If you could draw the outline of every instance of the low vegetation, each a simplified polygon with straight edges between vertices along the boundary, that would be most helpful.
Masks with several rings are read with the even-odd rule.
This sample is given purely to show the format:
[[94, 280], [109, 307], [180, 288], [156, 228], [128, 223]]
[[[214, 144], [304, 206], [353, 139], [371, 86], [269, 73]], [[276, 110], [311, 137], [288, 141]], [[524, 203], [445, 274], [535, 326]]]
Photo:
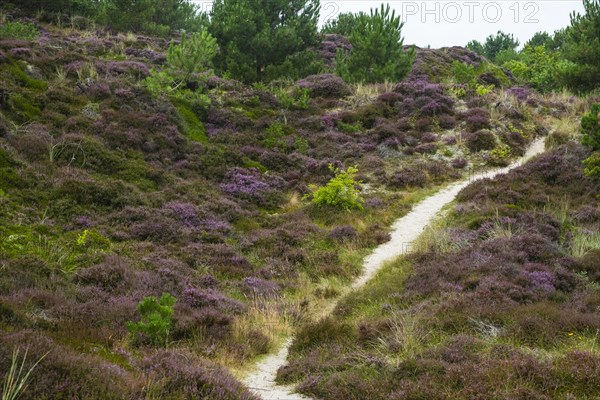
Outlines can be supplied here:
[[[367, 14], [343, 15], [318, 32], [319, 1], [282, 2], [217, 1], [208, 16], [185, 0], [63, 0], [44, 2], [27, 0], [1, 3], [0, 14], [0, 371], [31, 371], [13, 379], [21, 399], [102, 399], [167, 398], [256, 399], [251, 392], [234, 378], [300, 328], [291, 364], [279, 373], [281, 381], [300, 382], [302, 391], [327, 398], [404, 397], [389, 388], [400, 379], [420, 397], [436, 397], [448, 375], [464, 388], [481, 381], [483, 393], [493, 393], [499, 383], [478, 375], [517, 367], [526, 370], [547, 355], [543, 370], [557, 375], [555, 393], [587, 396], [585, 369], [569, 372], [579, 364], [595, 366], [595, 253], [598, 241], [596, 197], [598, 168], [596, 97], [577, 97], [567, 92], [539, 94], [527, 81], [466, 48], [423, 49], [403, 47], [402, 24], [391, 8], [382, 6]], [[389, 225], [424, 197], [477, 171], [510, 163], [541, 135], [555, 152], [500, 181], [486, 182], [466, 191], [442, 230], [430, 233], [438, 241], [386, 271], [363, 291], [343, 298], [334, 316], [315, 323], [361, 272], [362, 260], [375, 247], [389, 240]], [[448, 350], [460, 359], [456, 371], [438, 360], [453, 340], [469, 351]], [[534, 375], [530, 393], [551, 393]], [[550, 326], [567, 331], [553, 335], [545, 331]], [[21, 361], [12, 352], [29, 349]], [[488, 294], [498, 307], [484, 303]]]
[[470, 398], [478, 396], [516, 398], [594, 398], [599, 388], [592, 383], [600, 362], [598, 347], [600, 321], [597, 316], [600, 294], [597, 274], [600, 246], [597, 236], [600, 212], [597, 206], [600, 183], [584, 176], [579, 166], [589, 151], [572, 142], [500, 178], [474, 183], [460, 193], [458, 201], [447, 214], [418, 244], [414, 253], [386, 268], [363, 289], [344, 298], [338, 305], [332, 316], [301, 329], [293, 345], [289, 365], [279, 370], [281, 383], [299, 382], [299, 391], [320, 398], [335, 399], [350, 398]]

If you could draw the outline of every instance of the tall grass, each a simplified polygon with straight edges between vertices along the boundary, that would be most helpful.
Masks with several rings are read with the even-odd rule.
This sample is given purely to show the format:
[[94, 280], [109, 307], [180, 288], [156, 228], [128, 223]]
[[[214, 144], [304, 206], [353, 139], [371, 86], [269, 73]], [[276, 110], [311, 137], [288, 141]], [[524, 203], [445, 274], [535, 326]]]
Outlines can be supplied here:
[[576, 230], [573, 234], [570, 247], [571, 253], [574, 257], [582, 257], [591, 250], [595, 250], [600, 249], [600, 232], [594, 232], [582, 230]]
[[13, 351], [11, 366], [4, 379], [4, 382], [1, 400], [16, 400], [27, 387], [27, 382], [31, 374], [36, 367], [48, 353], [44, 354], [32, 367], [27, 370], [25, 368], [26, 359], [28, 350], [26, 350], [20, 363], [19, 362], [19, 348], [15, 348]]

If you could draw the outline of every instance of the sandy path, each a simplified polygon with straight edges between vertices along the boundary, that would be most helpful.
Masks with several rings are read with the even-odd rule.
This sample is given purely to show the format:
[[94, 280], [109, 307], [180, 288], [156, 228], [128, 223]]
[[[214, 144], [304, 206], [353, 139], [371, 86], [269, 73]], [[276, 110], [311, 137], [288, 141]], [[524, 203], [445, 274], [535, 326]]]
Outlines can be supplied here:
[[[411, 212], [396, 221], [392, 227], [391, 240], [379, 246], [365, 259], [363, 274], [353, 283], [352, 288], [356, 289], [362, 286], [367, 282], [387, 263], [408, 252], [412, 243], [435, 217], [443, 207], [455, 199], [458, 193], [472, 182], [485, 178], [491, 178], [509, 171], [521, 165], [531, 158], [544, 151], [544, 138], [539, 138], [533, 142], [523, 157], [507, 167], [493, 170], [472, 176], [470, 179], [453, 184], [431, 196], [414, 206]], [[293, 338], [289, 338], [278, 352], [270, 355], [256, 365], [256, 369], [242, 381], [256, 394], [265, 400], [287, 400], [310, 399], [310, 398], [293, 392], [294, 388], [290, 386], [280, 386], [275, 383], [276, 371], [286, 363], [289, 348]]]

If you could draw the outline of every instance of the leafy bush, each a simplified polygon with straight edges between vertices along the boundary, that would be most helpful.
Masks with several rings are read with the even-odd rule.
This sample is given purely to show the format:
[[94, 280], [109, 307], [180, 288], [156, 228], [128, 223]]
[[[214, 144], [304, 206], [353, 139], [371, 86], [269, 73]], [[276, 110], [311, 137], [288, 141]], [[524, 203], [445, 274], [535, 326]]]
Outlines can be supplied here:
[[35, 25], [28, 23], [21, 22], [17, 21], [8, 21], [0, 25], [0, 39], [11, 39], [34, 40], [39, 37], [39, 32]]
[[493, 165], [502, 166], [507, 166], [509, 163], [509, 159], [511, 155], [511, 148], [507, 145], [503, 144], [490, 151], [489, 156], [489, 163]]
[[539, 91], [547, 91], [561, 89], [563, 85], [560, 75], [563, 70], [568, 67], [565, 62], [561, 57], [559, 53], [549, 50], [543, 46], [532, 47], [527, 45], [519, 54], [517, 58], [508, 61], [503, 64], [503, 67], [508, 69], [519, 79], [529, 84]]
[[335, 175], [325, 186], [318, 188], [313, 188], [312, 202], [319, 206], [329, 206], [346, 210], [357, 209], [362, 210], [364, 201], [359, 191], [356, 187], [360, 182], [355, 181], [355, 175], [359, 172], [356, 166], [347, 168], [346, 170], [341, 170], [329, 163], [329, 168]]
[[145, 297], [138, 305], [138, 310], [140, 314], [141, 318], [139, 322], [128, 322], [126, 326], [128, 331], [133, 335], [135, 342], [149, 342], [155, 346], [164, 345], [168, 338], [172, 325], [172, 320], [173, 308], [177, 300], [175, 297], [167, 293], [164, 293], [159, 300], [154, 296]]

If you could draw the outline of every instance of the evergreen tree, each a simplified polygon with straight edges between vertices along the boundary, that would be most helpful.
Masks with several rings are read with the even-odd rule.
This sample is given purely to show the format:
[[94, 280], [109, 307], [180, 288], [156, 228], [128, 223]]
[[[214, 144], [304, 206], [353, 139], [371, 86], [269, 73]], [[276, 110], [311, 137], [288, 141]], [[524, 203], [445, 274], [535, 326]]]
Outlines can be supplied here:
[[336, 19], [328, 21], [324, 26], [322, 30], [323, 33], [333, 33], [342, 35], [348, 37], [357, 29], [359, 21], [359, 17], [365, 13], [361, 12], [357, 14], [353, 13], [343, 13], [339, 15]]
[[391, 10], [389, 4], [385, 7], [382, 3], [380, 9], [371, 9], [370, 14], [360, 13], [355, 16], [356, 20], [355, 26], [350, 34], [349, 39], [353, 47], [348, 56], [342, 52], [338, 53], [336, 68], [338, 74], [347, 81], [372, 83], [386, 80], [399, 81], [405, 77], [410, 70], [414, 56], [414, 50], [404, 50], [401, 32], [403, 25], [399, 15], [395, 16], [395, 11]]
[[318, 44], [318, 31], [317, 24], [320, 7], [319, 0], [215, 0], [211, 14], [210, 32], [217, 40], [221, 50], [215, 60], [215, 67], [220, 74], [227, 72], [231, 77], [246, 82], [266, 81], [283, 76], [294, 78], [316, 71], [310, 69], [315, 67], [315, 54], [311, 49]]
[[206, 24], [206, 16], [198, 12], [198, 6], [187, 0], [101, 0], [99, 4], [98, 20], [117, 31], [124, 31], [143, 32], [158, 35], [165, 36], [175, 30], [198, 31]]
[[507, 61], [507, 54], [516, 54], [516, 49], [519, 45], [519, 41], [511, 34], [507, 34], [499, 30], [496, 35], [489, 35], [483, 44], [475, 40], [468, 43], [467, 48], [487, 58], [492, 62], [496, 62], [497, 56], [501, 54], [502, 56], [500, 61], [503, 62]]
[[578, 91], [583, 92], [589, 91], [597, 88], [600, 84], [600, 4], [599, 0], [583, 0], [583, 4], [585, 9], [585, 14], [573, 13], [571, 16], [571, 25], [565, 30], [564, 37], [564, 42], [561, 48], [561, 52], [565, 58], [573, 63], [572, 67], [565, 71], [563, 78], [568, 86]]

